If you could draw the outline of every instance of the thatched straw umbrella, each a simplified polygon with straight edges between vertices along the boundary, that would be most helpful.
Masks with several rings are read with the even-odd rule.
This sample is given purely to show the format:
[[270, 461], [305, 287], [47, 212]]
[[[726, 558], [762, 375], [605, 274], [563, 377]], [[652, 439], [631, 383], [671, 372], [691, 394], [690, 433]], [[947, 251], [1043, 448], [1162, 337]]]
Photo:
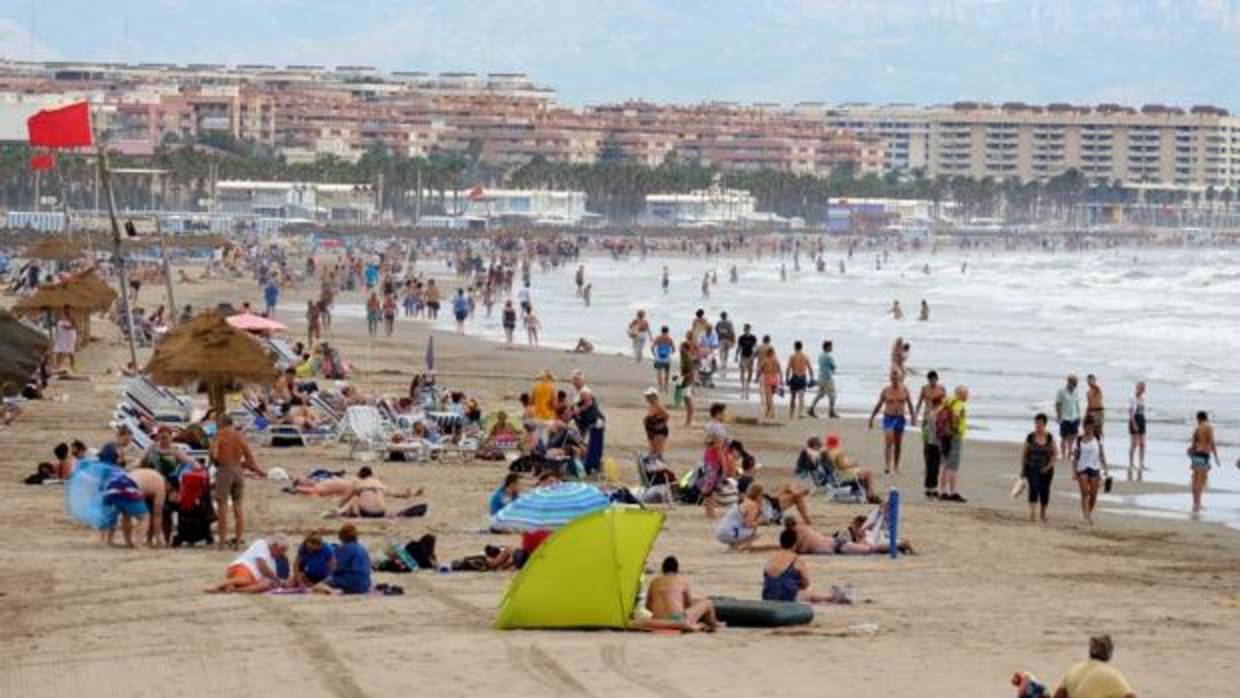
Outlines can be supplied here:
[[79, 326], [79, 346], [83, 346], [90, 336], [90, 314], [109, 309], [116, 298], [116, 292], [100, 279], [91, 268], [63, 281], [42, 286], [33, 294], [18, 301], [12, 308], [12, 312], [17, 315], [42, 319], [49, 313], [56, 314], [67, 306]]
[[15, 384], [19, 387], [24, 386], [38, 367], [50, 346], [49, 340], [36, 330], [24, 324], [16, 317], [4, 310], [0, 310], [0, 385], [8, 383]]
[[23, 253], [25, 257], [65, 262], [80, 259], [86, 256], [86, 248], [82, 245], [60, 236], [46, 237], [30, 245]]
[[145, 369], [157, 383], [170, 386], [178, 386], [197, 381], [207, 387], [211, 405], [220, 415], [226, 411], [225, 396], [226, 387], [233, 382], [268, 384], [278, 376], [273, 360], [260, 344], [245, 333], [230, 326], [221, 314], [207, 312], [186, 323], [176, 326], [156, 345], [153, 357]]

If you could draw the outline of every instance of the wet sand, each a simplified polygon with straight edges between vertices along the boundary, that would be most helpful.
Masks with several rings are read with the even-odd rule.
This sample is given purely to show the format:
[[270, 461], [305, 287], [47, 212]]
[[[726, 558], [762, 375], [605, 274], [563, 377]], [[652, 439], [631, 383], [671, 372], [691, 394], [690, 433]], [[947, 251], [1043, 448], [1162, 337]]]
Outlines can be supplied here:
[[[716, 635], [679, 637], [619, 632], [496, 632], [489, 627], [510, 575], [473, 573], [376, 575], [376, 580], [405, 586], [404, 597], [316, 598], [203, 594], [234, 555], [213, 550], [111, 550], [65, 515], [60, 487], [23, 487], [20, 482], [58, 441], [82, 438], [95, 447], [105, 439], [125, 350], [109, 326], [96, 322], [94, 342], [79, 359], [89, 381], [56, 383], [13, 426], [0, 431], [0, 696], [250, 695], [259, 692], [340, 697], [397, 695], [1008, 695], [1008, 677], [1028, 669], [1053, 684], [1068, 666], [1085, 655], [1087, 635], [1109, 631], [1117, 642], [1115, 662], [1142, 696], [1222, 696], [1235, 693], [1228, 669], [1240, 629], [1240, 546], [1237, 535], [1221, 526], [1101, 512], [1092, 530], [1081, 524], [1074, 484], [1061, 467], [1056, 479], [1049, 527], [1025, 523], [1025, 505], [1008, 497], [1018, 454], [1011, 444], [968, 443], [960, 484], [969, 504], [927, 503], [922, 498], [920, 453], [907, 453], [898, 479], [881, 477], [880, 433], [866, 431], [864, 423], [803, 420], [775, 425], [730, 425], [764, 465], [759, 480], [771, 485], [789, 480], [798, 447], [811, 432], [837, 431], [849, 449], [878, 471], [885, 490], [895, 484], [905, 492], [903, 531], [920, 554], [894, 561], [887, 558], [825, 557], [808, 560], [816, 587], [852, 583], [863, 602], [851, 607], [821, 606], [812, 625], [780, 630], [731, 630]], [[635, 369], [631, 358], [530, 350], [435, 334], [439, 382], [480, 397], [487, 411], [516, 410], [516, 397], [544, 366], [561, 377], [580, 367], [601, 399], [608, 416], [608, 451], [630, 484], [636, 480], [632, 452], [644, 446], [640, 392], [652, 381], [649, 363]], [[363, 543], [435, 533], [442, 560], [478, 553], [485, 544], [509, 539], [485, 533], [485, 498], [503, 476], [503, 465], [485, 462], [375, 465], [388, 485], [426, 487], [431, 513], [425, 519], [362, 521]], [[648, 564], [677, 554], [697, 593], [757, 597], [764, 556], [725, 552], [699, 508], [672, 507]], [[428, 330], [418, 322], [399, 320], [394, 338], [367, 339], [364, 322], [337, 320], [331, 338], [358, 369], [352, 382], [365, 391], [401, 393], [421, 366]], [[326, 501], [280, 494], [280, 484], [249, 481], [246, 501], [249, 538], [282, 531], [295, 542], [312, 529], [334, 529]], [[356, 470], [344, 447], [257, 450], [263, 467], [283, 466], [296, 476], [314, 467]], [[251, 281], [197, 283], [178, 287], [178, 301], [197, 307], [261, 297]], [[703, 431], [681, 428], [674, 411], [669, 459], [680, 473], [697, 463]], [[812, 501], [814, 523], [833, 531], [866, 507]], [[1165, 486], [1119, 484], [1122, 494], [1164, 491]], [[283, 301], [302, 303], [310, 287], [289, 291]], [[755, 417], [757, 403], [732, 408], [734, 416]], [[162, 300], [155, 288], [143, 289], [146, 305]], [[281, 317], [299, 334], [305, 324], [297, 317]]]

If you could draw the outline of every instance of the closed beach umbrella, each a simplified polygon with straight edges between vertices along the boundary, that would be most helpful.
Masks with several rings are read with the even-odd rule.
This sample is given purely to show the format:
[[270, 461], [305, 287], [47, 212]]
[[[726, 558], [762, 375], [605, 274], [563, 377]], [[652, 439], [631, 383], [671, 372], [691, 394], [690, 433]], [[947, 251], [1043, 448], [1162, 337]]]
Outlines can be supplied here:
[[25, 324], [6, 311], [0, 310], [0, 384], [11, 383], [19, 388], [25, 385], [38, 367], [44, 355], [50, 347], [50, 343], [46, 336]]
[[227, 386], [235, 382], [262, 384], [269, 384], [277, 377], [274, 362], [267, 352], [254, 338], [233, 327], [218, 313], [206, 312], [187, 323], [176, 326], [156, 345], [154, 354], [145, 370], [159, 384], [177, 387], [194, 381], [207, 385], [213, 407], [222, 413], [225, 409], [224, 392]]
[[608, 507], [610, 503], [609, 497], [595, 486], [583, 483], [572, 482], [534, 489], [524, 493], [493, 516], [492, 529], [515, 532], [556, 529], [582, 516]]

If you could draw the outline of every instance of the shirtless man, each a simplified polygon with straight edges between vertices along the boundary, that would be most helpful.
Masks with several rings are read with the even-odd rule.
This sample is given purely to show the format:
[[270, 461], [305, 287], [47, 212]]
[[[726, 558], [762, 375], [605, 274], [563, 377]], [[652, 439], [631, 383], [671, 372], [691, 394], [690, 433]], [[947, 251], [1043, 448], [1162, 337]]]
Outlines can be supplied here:
[[688, 632], [706, 631], [712, 632], [725, 626], [716, 617], [713, 603], [708, 599], [695, 600], [692, 596], [688, 579], [679, 575], [679, 562], [674, 556], [668, 556], [662, 563], [662, 573], [651, 581], [646, 596], [646, 607], [653, 617], [646, 625], [651, 628], [677, 629]]
[[909, 392], [903, 384], [901, 374], [893, 368], [890, 374], [890, 383], [882, 389], [869, 421], [868, 428], [873, 429], [875, 417], [882, 411], [883, 419], [885, 473], [889, 474], [894, 470], [898, 475], [903, 434], [907, 423], [912, 426], [917, 426], [916, 411]]
[[235, 537], [231, 543], [235, 549], [244, 545], [244, 519], [242, 505], [244, 486], [244, 468], [262, 477], [266, 475], [258, 464], [245, 437], [234, 425], [230, 416], [224, 415], [219, 418], [219, 430], [211, 444], [210, 455], [217, 468], [214, 491], [217, 508], [218, 545], [222, 550], [228, 542], [228, 509], [231, 502], [235, 525]]
[[1210, 467], [1210, 458], [1212, 454], [1216, 466], [1222, 466], [1218, 455], [1213, 426], [1209, 420], [1208, 414], [1204, 411], [1199, 411], [1196, 416], [1197, 424], [1192, 435], [1190, 447], [1187, 452], [1189, 457], [1192, 477], [1191, 486], [1193, 503], [1192, 510], [1195, 515], [1202, 509], [1202, 498], [1207, 484]]
[[1085, 417], [1093, 419], [1095, 427], [1095, 435], [1099, 440], [1103, 440], [1104, 411], [1103, 393], [1094, 374], [1087, 375], [1086, 413]]
[[937, 371], [932, 370], [927, 373], [927, 383], [921, 388], [918, 400], [914, 411], [922, 415], [923, 420], [927, 419], [931, 410], [931, 406], [934, 402], [936, 397], [940, 399], [945, 400], [947, 396], [947, 390], [942, 385], [938, 383], [938, 376]]
[[803, 417], [805, 393], [814, 376], [811, 362], [803, 351], [803, 344], [799, 340], [794, 342], [794, 350], [788, 360], [786, 368], [786, 383], [789, 389], [790, 398], [789, 403], [789, 418], [798, 418]]
[[166, 497], [166, 482], [164, 476], [157, 470], [146, 467], [142, 467], [129, 471], [128, 475], [139, 487], [150, 511], [146, 540], [148, 546], [168, 545], [167, 533], [162, 526], [162, 514]]

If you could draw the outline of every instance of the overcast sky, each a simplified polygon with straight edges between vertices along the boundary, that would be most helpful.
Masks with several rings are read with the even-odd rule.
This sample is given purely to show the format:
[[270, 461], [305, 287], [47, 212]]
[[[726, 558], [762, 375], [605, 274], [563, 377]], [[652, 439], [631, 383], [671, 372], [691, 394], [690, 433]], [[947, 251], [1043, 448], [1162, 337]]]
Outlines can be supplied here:
[[1240, 111], [1240, 0], [540, 0], [532, 3], [519, 0], [0, 0], [0, 57], [149, 62], [365, 64], [387, 69], [528, 73], [535, 81], [557, 88], [562, 102], [577, 104], [640, 98], [657, 101], [846, 101], [939, 103], [958, 99], [1196, 104], [1209, 103]]

